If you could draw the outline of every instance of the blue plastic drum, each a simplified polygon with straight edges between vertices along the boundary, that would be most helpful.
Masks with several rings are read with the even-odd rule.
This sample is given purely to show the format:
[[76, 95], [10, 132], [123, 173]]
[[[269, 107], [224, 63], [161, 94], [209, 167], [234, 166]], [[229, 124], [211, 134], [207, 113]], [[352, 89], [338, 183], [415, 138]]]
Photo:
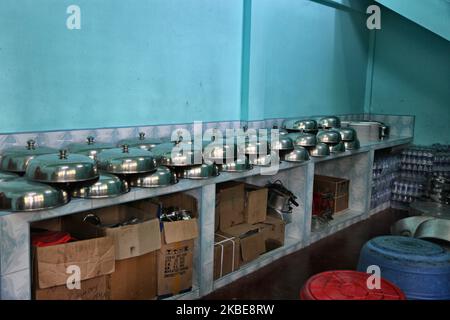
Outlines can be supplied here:
[[372, 239], [365, 244], [361, 251], [358, 267], [359, 271], [366, 272], [368, 267], [372, 265], [376, 265], [380, 267], [381, 273], [381, 277], [390, 281], [399, 287], [405, 294], [408, 299], [433, 300], [450, 300], [450, 253], [438, 245], [418, 239], [398, 236], [383, 236]]

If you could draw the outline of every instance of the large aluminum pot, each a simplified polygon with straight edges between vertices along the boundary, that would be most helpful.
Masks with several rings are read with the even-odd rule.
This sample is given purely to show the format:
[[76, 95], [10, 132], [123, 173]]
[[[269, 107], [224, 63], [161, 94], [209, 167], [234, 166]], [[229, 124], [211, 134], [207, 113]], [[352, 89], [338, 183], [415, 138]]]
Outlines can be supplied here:
[[102, 151], [97, 155], [98, 169], [114, 174], [131, 174], [151, 172], [156, 170], [156, 162], [152, 153], [149, 151], [137, 148], [130, 148], [126, 145], [123, 145], [122, 148], [115, 148]]

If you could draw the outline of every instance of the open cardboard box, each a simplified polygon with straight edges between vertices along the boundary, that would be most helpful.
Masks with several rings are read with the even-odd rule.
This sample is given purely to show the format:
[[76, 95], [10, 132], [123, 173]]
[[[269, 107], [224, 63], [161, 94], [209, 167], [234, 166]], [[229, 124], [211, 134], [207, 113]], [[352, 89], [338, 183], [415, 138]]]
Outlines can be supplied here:
[[192, 215], [192, 219], [188, 220], [169, 222], [161, 222], [161, 238], [162, 246], [157, 255], [158, 275], [158, 297], [165, 297], [177, 294], [191, 289], [192, 285], [193, 259], [194, 241], [198, 236], [198, 213], [197, 200], [193, 197], [184, 193], [178, 193], [153, 199], [134, 202], [133, 206], [145, 211], [150, 210], [157, 204], [161, 208], [175, 207], [190, 211]]
[[[66, 224], [72, 229], [74, 233], [82, 233], [88, 235], [106, 235], [112, 238], [114, 243], [116, 258], [116, 270], [111, 276], [111, 299], [116, 300], [147, 300], [155, 298], [157, 288], [156, 273], [157, 275], [156, 251], [161, 248], [161, 239], [158, 219], [156, 218], [158, 206], [149, 207], [146, 211], [138, 209], [128, 205], [119, 205], [103, 208], [67, 217]], [[138, 218], [141, 222], [135, 224], [111, 228], [91, 224], [87, 222], [82, 222], [87, 213], [93, 213], [100, 218], [101, 224], [110, 225], [122, 222], [134, 217]]]
[[[34, 295], [35, 299], [58, 299], [62, 300], [67, 299], [109, 299], [110, 291], [110, 275], [115, 271], [115, 253], [113, 241], [112, 237], [98, 236], [85, 236], [71, 233], [72, 236], [80, 240], [67, 243], [44, 247], [32, 247], [32, 262]], [[52, 231], [69, 231], [66, 225], [61, 218], [57, 218], [49, 220], [38, 222], [31, 225], [32, 228], [37, 228]], [[68, 272], [70, 266], [78, 266], [80, 271], [81, 290], [69, 290], [65, 284], [73, 274]]]

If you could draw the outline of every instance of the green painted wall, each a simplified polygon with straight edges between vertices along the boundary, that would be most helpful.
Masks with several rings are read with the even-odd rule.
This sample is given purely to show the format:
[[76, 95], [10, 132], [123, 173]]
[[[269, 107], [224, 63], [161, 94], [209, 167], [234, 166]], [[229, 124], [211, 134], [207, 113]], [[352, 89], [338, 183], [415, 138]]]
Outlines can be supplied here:
[[382, 29], [377, 32], [375, 48], [371, 107], [371, 112], [376, 113], [401, 114], [412, 114], [416, 116], [415, 143], [421, 144], [442, 143], [450, 143], [450, 42], [391, 11], [387, 9], [382, 9]]
[[249, 105], [249, 119], [257, 119], [319, 114], [363, 113], [365, 90], [369, 31], [366, 27], [366, 18], [365, 14], [351, 13], [306, 0], [254, 0], [252, 8], [251, 35]]

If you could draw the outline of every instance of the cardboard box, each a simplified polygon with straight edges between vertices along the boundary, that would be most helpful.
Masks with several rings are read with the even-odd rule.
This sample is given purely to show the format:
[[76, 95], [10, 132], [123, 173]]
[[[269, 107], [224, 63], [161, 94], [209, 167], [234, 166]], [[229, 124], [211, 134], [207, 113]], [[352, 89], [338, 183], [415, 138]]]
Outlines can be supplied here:
[[337, 215], [348, 209], [349, 205], [349, 194], [347, 194], [342, 196], [334, 198], [334, 206], [333, 215]]
[[116, 261], [115, 271], [111, 276], [111, 300], [150, 300], [155, 298], [157, 294], [157, 251], [154, 251], [140, 256], [118, 261]]
[[115, 256], [116, 260], [122, 260], [140, 256], [151, 252], [161, 248], [161, 242], [159, 225], [159, 221], [155, 218], [158, 206], [154, 205], [145, 211], [126, 205], [118, 205], [90, 211], [89, 213], [93, 213], [98, 216], [103, 224], [112, 225], [122, 222], [134, 217], [138, 218], [141, 222], [136, 224], [112, 228], [98, 226], [82, 221], [87, 213], [83, 213], [71, 216], [65, 217], [65, 223], [72, 234], [80, 236], [107, 236], [113, 238], [115, 249]]
[[270, 251], [274, 249], [278, 248], [284, 245], [285, 237], [285, 222], [279, 218], [271, 215], [268, 215], [265, 221], [256, 225], [260, 228], [260, 233], [263, 234], [266, 246], [266, 251]]
[[158, 296], [163, 297], [177, 294], [184, 291], [189, 290], [192, 286], [193, 260], [194, 241], [198, 236], [198, 224], [197, 220], [198, 214], [197, 200], [193, 197], [187, 194], [181, 193], [174, 194], [149, 200], [137, 202], [134, 205], [144, 210], [148, 209], [151, 203], [157, 203], [162, 207], [176, 207], [180, 209], [189, 210], [192, 214], [192, 219], [188, 220], [161, 223], [162, 228], [161, 237], [162, 246], [157, 255], [157, 267], [158, 271], [157, 278], [157, 292]]
[[[35, 289], [44, 289], [59, 286], [65, 286], [68, 279], [72, 274], [67, 272], [69, 266], [74, 265], [80, 267], [80, 281], [82, 281], [105, 275], [111, 274], [115, 269], [115, 253], [113, 241], [112, 237], [83, 236], [71, 234], [80, 240], [58, 245], [43, 247], [33, 247], [32, 256], [32, 269], [34, 273], [33, 278]], [[65, 231], [70, 232], [66, 224], [60, 219], [53, 219], [46, 222], [39, 222], [38, 227], [42, 229], [46, 229], [47, 224], [51, 231]], [[32, 224], [32, 228], [35, 228], [37, 224]]]
[[245, 222], [244, 210], [245, 208], [245, 184], [238, 182], [227, 182], [217, 186], [216, 200], [217, 199], [216, 209], [220, 218], [219, 229], [223, 231], [235, 225], [241, 224]]
[[349, 185], [350, 181], [346, 179], [331, 177], [327, 176], [315, 175], [314, 178], [314, 193], [331, 193], [334, 198], [343, 196], [349, 194]]
[[258, 231], [260, 231], [258, 225], [242, 224], [236, 225], [225, 230], [221, 233], [227, 236], [234, 237], [238, 238], [240, 243], [240, 249], [239, 266], [243, 265], [257, 258], [262, 254], [266, 252], [265, 242], [264, 235]]
[[227, 236], [220, 233], [215, 233], [214, 254], [214, 280], [219, 278], [234, 271], [238, 270], [239, 266], [240, 256], [240, 243], [239, 238]]
[[267, 211], [268, 193], [268, 189], [264, 187], [260, 187], [247, 184], [245, 184], [245, 205], [244, 214], [245, 222], [249, 224], [253, 224], [265, 221], [266, 219]]
[[34, 300], [109, 300], [111, 297], [111, 275], [105, 275], [97, 277], [86, 280], [80, 282], [80, 289], [75, 289], [69, 290], [66, 285], [59, 286], [43, 289], [35, 288], [34, 295]]

